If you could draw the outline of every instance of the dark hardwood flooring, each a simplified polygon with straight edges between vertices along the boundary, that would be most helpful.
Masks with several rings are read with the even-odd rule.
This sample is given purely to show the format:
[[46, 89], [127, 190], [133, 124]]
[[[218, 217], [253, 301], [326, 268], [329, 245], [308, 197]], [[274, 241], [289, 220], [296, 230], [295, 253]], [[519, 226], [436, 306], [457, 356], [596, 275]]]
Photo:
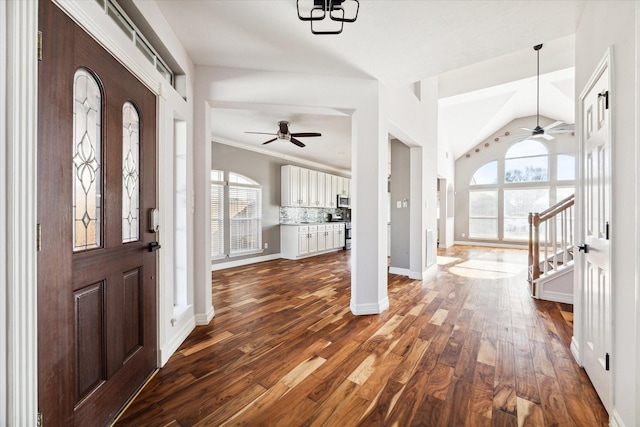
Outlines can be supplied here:
[[379, 315], [355, 316], [349, 311], [350, 293], [349, 251], [320, 256], [301, 261], [279, 260], [214, 272], [212, 281], [215, 316], [210, 325], [196, 328], [162, 370], [150, 381], [117, 422], [118, 426], [211, 426], [232, 425], [271, 426], [606, 426], [609, 418], [583, 369], [577, 366], [569, 350], [572, 328], [572, 306], [531, 299], [526, 278], [526, 251], [458, 246], [447, 250], [439, 250], [439, 274], [429, 283], [389, 274], [390, 309]]

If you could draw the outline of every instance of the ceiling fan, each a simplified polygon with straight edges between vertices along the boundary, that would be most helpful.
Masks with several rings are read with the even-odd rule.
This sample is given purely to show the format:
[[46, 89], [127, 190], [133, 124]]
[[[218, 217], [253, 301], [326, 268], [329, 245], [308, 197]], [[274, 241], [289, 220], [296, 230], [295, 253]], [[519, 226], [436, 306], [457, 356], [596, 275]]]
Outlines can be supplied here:
[[542, 128], [539, 123], [540, 113], [540, 101], [539, 103], [540, 85], [539, 81], [540, 79], [540, 63], [539, 59], [540, 51], [544, 44], [534, 45], [533, 49], [537, 52], [537, 99], [536, 103], [537, 107], [536, 120], [536, 127], [532, 129], [528, 128], [521, 128], [521, 129], [531, 133], [531, 138], [543, 138], [547, 140], [551, 140], [555, 138], [550, 134], [557, 133], [569, 133], [573, 132], [572, 124], [571, 127], [557, 128], [565, 123], [562, 121], [557, 121]]
[[276, 138], [271, 139], [261, 144], [264, 145], [268, 144], [278, 139], [288, 140], [294, 144], [300, 147], [305, 147], [305, 144], [295, 138], [302, 137], [318, 137], [322, 135], [316, 132], [312, 132], [290, 133], [289, 128], [289, 121], [279, 121], [278, 124], [279, 128], [277, 133], [251, 132], [244, 132], [247, 133], [256, 134], [273, 135], [277, 135]]

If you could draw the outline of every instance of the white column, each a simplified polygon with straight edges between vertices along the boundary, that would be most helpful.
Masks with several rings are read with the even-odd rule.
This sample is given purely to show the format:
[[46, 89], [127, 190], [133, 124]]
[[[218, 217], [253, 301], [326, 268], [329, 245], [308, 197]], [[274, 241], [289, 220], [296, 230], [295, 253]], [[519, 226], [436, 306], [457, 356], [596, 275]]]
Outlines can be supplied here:
[[196, 90], [196, 94], [194, 118], [194, 138], [192, 150], [193, 168], [193, 185], [194, 193], [192, 202], [194, 207], [194, 238], [193, 242], [194, 266], [194, 305], [197, 325], [207, 325], [214, 316], [214, 309], [212, 303], [211, 276], [211, 266], [210, 205], [211, 201], [210, 187], [211, 165], [211, 132], [210, 121], [211, 109], [208, 102], [197, 95], [201, 91]]
[[386, 213], [387, 191], [388, 139], [388, 102], [384, 88], [379, 87], [377, 96], [371, 102], [364, 104], [352, 116], [352, 204], [353, 243], [351, 264], [352, 268], [351, 285], [351, 310], [355, 315], [378, 314], [388, 308], [389, 304], [387, 293], [387, 222]]
[[426, 211], [423, 199], [423, 147], [414, 147], [410, 149], [410, 197], [409, 202], [410, 216], [409, 267], [411, 279], [422, 280], [425, 265], [426, 247], [426, 222], [423, 213]]
[[38, 3], [34, 1], [12, 1], [0, 3], [0, 49], [7, 53], [1, 60], [1, 70], [6, 70], [6, 75], [0, 78], [0, 103], [1, 129], [5, 129], [0, 166], [4, 174], [0, 181], [1, 204], [0, 211], [0, 233], [3, 255], [6, 259], [0, 267], [2, 273], [0, 286], [6, 294], [2, 295], [0, 312], [2, 321], [0, 338], [0, 425], [32, 425], [36, 424], [37, 404], [37, 281], [36, 248], [37, 164], [36, 160], [37, 140], [37, 60], [36, 56]]

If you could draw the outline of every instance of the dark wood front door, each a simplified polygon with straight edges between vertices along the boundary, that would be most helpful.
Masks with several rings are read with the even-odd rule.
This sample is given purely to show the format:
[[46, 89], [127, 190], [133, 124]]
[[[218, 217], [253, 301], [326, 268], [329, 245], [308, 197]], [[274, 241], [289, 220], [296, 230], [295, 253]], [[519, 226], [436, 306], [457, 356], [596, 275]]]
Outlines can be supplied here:
[[43, 39], [43, 56], [39, 63], [38, 140], [38, 221], [41, 231], [41, 247], [38, 258], [38, 337], [39, 407], [45, 426], [103, 426], [113, 417], [153, 371], [157, 364], [156, 307], [156, 252], [149, 252], [149, 244], [157, 238], [148, 223], [148, 211], [156, 206], [156, 98], [151, 92], [57, 7], [47, 0], [40, 2], [39, 21]]

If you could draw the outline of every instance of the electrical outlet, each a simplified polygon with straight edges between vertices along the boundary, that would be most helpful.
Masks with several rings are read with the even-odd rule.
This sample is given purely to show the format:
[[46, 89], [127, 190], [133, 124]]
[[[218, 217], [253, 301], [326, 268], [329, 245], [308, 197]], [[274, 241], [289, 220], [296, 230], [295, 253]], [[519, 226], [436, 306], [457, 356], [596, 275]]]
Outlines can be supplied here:
[[264, 245], [264, 249], [268, 249], [268, 243], [265, 242]]
[[402, 201], [397, 201], [396, 205], [398, 209], [401, 209], [402, 207]]
[[463, 238], [466, 237], [466, 233], [462, 233], [462, 236]]

